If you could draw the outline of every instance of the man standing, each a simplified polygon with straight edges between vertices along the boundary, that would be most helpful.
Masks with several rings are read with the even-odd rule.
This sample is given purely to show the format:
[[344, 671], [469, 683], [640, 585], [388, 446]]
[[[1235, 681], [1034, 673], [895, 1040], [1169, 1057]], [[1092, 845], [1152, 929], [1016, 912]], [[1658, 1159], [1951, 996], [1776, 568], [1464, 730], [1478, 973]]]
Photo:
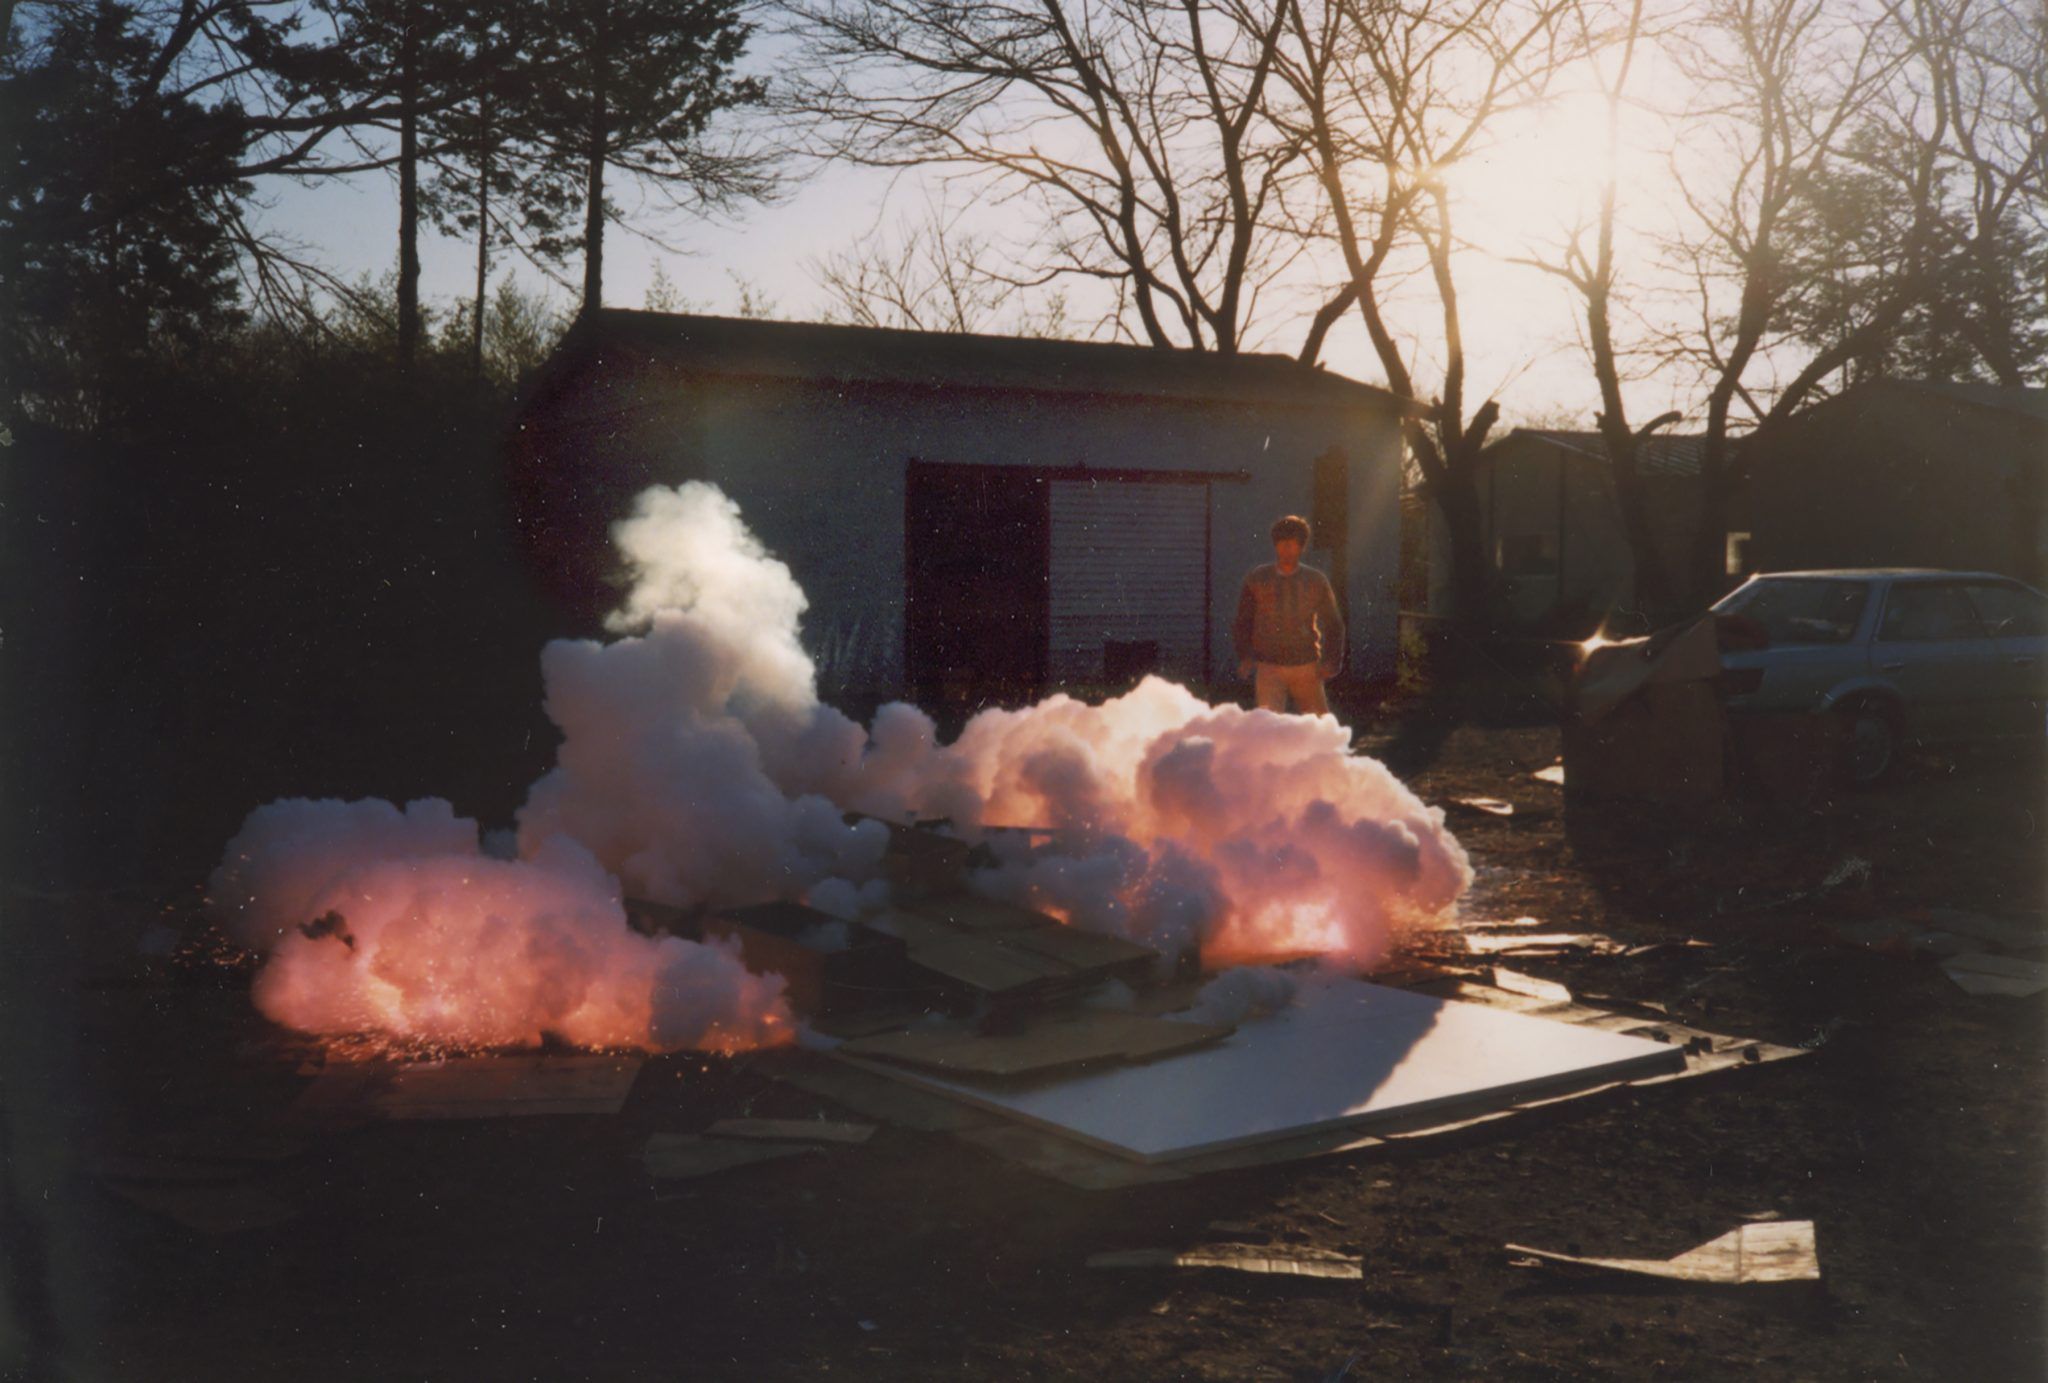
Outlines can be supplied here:
[[1276, 521], [1271, 530], [1276, 562], [1255, 568], [1245, 576], [1233, 628], [1233, 641], [1241, 676], [1256, 676], [1257, 702], [1260, 708], [1284, 711], [1290, 698], [1297, 713], [1329, 714], [1322, 683], [1342, 669], [1345, 650], [1345, 630], [1332, 587], [1324, 573], [1299, 562], [1312, 534], [1308, 522], [1292, 514]]

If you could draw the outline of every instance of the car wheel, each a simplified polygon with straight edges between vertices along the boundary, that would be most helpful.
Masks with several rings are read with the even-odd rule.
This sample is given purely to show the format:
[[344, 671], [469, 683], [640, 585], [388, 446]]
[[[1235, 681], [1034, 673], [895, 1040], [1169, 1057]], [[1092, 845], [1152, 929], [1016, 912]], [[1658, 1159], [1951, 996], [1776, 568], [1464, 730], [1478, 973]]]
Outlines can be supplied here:
[[1861, 788], [1876, 786], [1895, 774], [1901, 755], [1901, 735], [1897, 715], [1883, 703], [1865, 701], [1846, 708], [1841, 712], [1847, 730], [1843, 763], [1844, 777], [1851, 786]]

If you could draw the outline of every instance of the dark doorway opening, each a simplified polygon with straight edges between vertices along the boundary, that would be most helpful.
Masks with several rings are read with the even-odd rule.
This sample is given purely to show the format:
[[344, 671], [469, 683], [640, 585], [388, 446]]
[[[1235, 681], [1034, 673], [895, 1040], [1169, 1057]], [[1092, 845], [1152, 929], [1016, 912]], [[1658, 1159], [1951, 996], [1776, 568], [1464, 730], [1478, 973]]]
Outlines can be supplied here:
[[906, 471], [905, 545], [906, 588], [905, 671], [911, 697], [931, 709], [1036, 700], [1046, 683], [1049, 636], [1048, 580], [1051, 526], [1048, 477], [1032, 468], [912, 461]]

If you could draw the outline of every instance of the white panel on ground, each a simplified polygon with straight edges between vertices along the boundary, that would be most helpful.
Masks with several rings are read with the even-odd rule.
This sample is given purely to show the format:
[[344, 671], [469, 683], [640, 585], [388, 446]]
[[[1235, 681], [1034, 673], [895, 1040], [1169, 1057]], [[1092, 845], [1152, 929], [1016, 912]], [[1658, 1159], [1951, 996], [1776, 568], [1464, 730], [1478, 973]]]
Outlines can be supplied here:
[[1199, 483], [1114, 480], [1058, 480], [1051, 484], [1051, 547], [1049, 569], [1050, 644], [1049, 673], [1055, 681], [1100, 681], [1117, 673], [1104, 664], [1108, 644], [1157, 645], [1157, 671], [1178, 679], [1202, 679], [1206, 604], [1208, 485]]
[[1532, 1091], [1583, 1086], [1681, 1068], [1683, 1052], [1669, 1044], [1348, 980], [1305, 984], [1290, 1008], [1248, 1023], [1216, 1045], [1138, 1065], [1117, 1066], [1022, 1088], [966, 1081], [863, 1061], [860, 1065], [1139, 1161], [1162, 1162], [1341, 1126], [1363, 1128], [1435, 1109], [1461, 1105], [1503, 1104]]

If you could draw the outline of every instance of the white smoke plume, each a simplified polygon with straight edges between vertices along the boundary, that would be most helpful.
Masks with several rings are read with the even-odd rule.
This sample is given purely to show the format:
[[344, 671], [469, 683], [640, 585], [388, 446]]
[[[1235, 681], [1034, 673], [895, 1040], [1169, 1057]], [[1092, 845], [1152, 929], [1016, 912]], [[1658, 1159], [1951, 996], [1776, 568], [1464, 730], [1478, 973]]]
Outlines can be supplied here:
[[1303, 981], [1301, 977], [1287, 970], [1264, 966], [1246, 966], [1227, 970], [1204, 985], [1189, 1008], [1172, 1016], [1186, 1021], [1226, 1026], [1233, 1026], [1289, 1006]]
[[[594, 1044], [738, 1046], [786, 1033], [787, 1013], [723, 951], [632, 934], [617, 903], [621, 892], [687, 908], [799, 897], [852, 919], [887, 902], [880, 870], [886, 830], [845, 815], [948, 817], [963, 837], [987, 842], [997, 862], [974, 879], [983, 891], [1213, 964], [1312, 952], [1370, 966], [1406, 928], [1447, 917], [1472, 874], [1443, 821], [1374, 760], [1350, 754], [1349, 735], [1337, 722], [1212, 706], [1157, 678], [1099, 707], [1058, 695], [1024, 710], [983, 712], [948, 746], [919, 709], [885, 705], [867, 730], [817, 699], [814, 668], [798, 637], [806, 599], [786, 566], [763, 549], [726, 495], [698, 482], [646, 492], [614, 531], [633, 583], [605, 641], [555, 641], [542, 652], [547, 711], [563, 735], [555, 767], [533, 786], [519, 816], [517, 862], [484, 859], [475, 828], [443, 803], [274, 804], [252, 815], [215, 880], [215, 898], [243, 938], [269, 954], [257, 996], [280, 1021], [327, 1033], [355, 1024], [481, 1041], [535, 1041], [541, 1033]], [[333, 910], [355, 944], [300, 929]], [[484, 998], [466, 1007], [452, 996], [472, 985]], [[407, 959], [375, 958], [401, 937]]]

